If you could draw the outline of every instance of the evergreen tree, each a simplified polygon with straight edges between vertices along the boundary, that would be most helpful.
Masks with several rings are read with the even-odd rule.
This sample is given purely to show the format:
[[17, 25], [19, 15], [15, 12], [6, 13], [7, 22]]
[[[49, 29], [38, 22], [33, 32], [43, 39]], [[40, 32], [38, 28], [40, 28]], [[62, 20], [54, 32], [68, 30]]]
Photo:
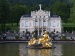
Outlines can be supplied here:
[[70, 1], [73, 5], [71, 8], [70, 12], [70, 16], [69, 21], [71, 23], [75, 23], [75, 2], [74, 4], [75, 0], [70, 0]]
[[61, 16], [63, 22], [67, 22], [68, 17], [69, 19], [70, 13], [70, 8], [67, 4], [60, 1], [58, 1], [54, 3], [51, 7], [52, 13], [57, 15]]
[[[13, 23], [17, 23], [18, 24], [21, 16], [27, 14], [28, 14], [29, 11], [27, 6], [25, 5], [23, 5], [17, 4], [10, 7], [11, 13], [10, 15], [11, 19], [12, 24]], [[15, 21], [15, 19], [16, 19], [16, 20]]]
[[2, 30], [6, 29], [5, 28], [5, 23], [6, 25], [8, 18], [10, 9], [9, 11], [9, 5], [7, 1], [5, 0], [0, 0], [0, 21]]
[[74, 23], [75, 21], [75, 6], [74, 4], [70, 11], [71, 12], [69, 20], [70, 23]]

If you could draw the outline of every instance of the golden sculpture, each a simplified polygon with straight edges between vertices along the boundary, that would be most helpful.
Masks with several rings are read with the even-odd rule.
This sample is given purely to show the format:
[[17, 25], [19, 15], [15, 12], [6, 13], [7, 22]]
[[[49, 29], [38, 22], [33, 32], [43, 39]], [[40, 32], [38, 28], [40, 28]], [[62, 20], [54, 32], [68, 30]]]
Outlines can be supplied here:
[[37, 40], [34, 38], [33, 39], [29, 39], [31, 40], [28, 42], [29, 47], [30, 46], [35, 44]]
[[51, 40], [52, 40], [47, 33], [47, 31], [45, 31], [43, 36], [41, 38], [37, 39], [33, 38], [34, 39], [30, 39], [30, 41], [28, 43], [29, 47], [30, 46], [37, 44], [42, 44], [42, 47], [47, 47], [45, 48], [53, 46], [52, 45]]

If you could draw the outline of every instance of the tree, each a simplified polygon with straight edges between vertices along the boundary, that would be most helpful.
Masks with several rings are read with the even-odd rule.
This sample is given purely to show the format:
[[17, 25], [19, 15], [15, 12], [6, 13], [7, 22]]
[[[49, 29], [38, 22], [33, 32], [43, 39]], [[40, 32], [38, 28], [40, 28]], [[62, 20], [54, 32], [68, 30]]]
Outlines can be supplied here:
[[75, 2], [74, 4], [75, 0], [70, 0], [73, 5], [71, 8], [70, 12], [70, 16], [69, 21], [71, 23], [75, 23]]
[[69, 22], [74, 23], [75, 21], [75, 12], [74, 14], [75, 10], [75, 4], [71, 9], [71, 14], [70, 15]]
[[8, 19], [10, 9], [9, 11], [9, 5], [7, 1], [5, 0], [0, 0], [0, 21], [2, 30], [3, 30], [5, 29], [5, 25]]
[[16, 5], [11, 6], [10, 8], [11, 12], [10, 16], [12, 24], [13, 23], [17, 23], [18, 26], [19, 21], [21, 16], [27, 14], [28, 12], [28, 7], [25, 5], [16, 4]]
[[57, 14], [57, 15], [61, 16], [63, 22], [67, 22], [68, 17], [69, 19], [70, 13], [70, 6], [69, 8], [68, 4], [65, 3], [60, 1], [58, 1], [54, 3], [51, 7], [52, 12], [53, 14]]

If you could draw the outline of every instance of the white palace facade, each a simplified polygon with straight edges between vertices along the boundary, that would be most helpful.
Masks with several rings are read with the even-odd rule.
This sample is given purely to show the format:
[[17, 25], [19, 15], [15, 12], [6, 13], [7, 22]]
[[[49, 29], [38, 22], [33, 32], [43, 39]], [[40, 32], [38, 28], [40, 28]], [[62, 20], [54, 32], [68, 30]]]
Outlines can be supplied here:
[[26, 32], [26, 30], [30, 31], [31, 33], [36, 30], [38, 31], [38, 37], [41, 33], [42, 35], [44, 30], [45, 30], [49, 32], [49, 33], [52, 32], [57, 32], [57, 31], [61, 33], [61, 25], [62, 27], [61, 22], [61, 17], [56, 15], [52, 15], [51, 16], [50, 11], [42, 10], [41, 8], [41, 4], [39, 5], [40, 9], [35, 11], [31, 11], [31, 15], [25, 15], [21, 16], [20, 21], [20, 33], [25, 32]]

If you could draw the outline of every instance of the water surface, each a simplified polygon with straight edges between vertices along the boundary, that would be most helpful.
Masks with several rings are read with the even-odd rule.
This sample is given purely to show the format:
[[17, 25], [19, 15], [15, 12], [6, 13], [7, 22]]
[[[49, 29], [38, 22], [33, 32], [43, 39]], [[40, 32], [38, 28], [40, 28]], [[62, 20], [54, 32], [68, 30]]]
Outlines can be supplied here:
[[0, 44], [0, 56], [75, 56], [75, 42], [55, 42], [54, 41], [53, 46], [57, 47], [53, 49], [30, 49], [26, 48], [27, 44], [28, 43], [8, 43]]

